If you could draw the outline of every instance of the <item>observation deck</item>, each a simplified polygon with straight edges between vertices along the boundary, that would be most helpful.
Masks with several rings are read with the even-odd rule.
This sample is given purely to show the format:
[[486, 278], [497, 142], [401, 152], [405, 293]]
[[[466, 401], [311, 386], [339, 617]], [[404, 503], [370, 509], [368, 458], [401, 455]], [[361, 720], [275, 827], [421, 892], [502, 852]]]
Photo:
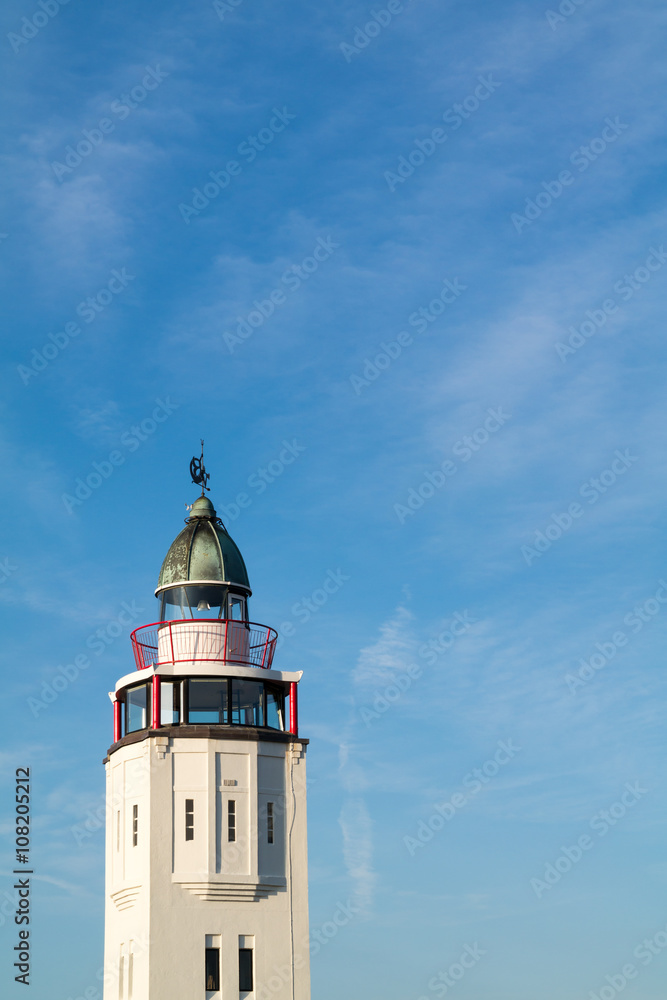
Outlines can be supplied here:
[[211, 663], [230, 664], [271, 670], [277, 640], [277, 632], [268, 626], [244, 621], [217, 619], [186, 619], [157, 622], [139, 627], [130, 634], [137, 669], [182, 664]]

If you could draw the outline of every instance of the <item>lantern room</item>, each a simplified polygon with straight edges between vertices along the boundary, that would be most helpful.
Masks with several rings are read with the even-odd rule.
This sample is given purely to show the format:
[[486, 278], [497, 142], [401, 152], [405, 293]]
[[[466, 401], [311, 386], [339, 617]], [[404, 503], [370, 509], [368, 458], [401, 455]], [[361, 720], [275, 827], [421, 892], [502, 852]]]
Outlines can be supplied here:
[[159, 621], [135, 629], [131, 637], [136, 666], [140, 674], [122, 677], [114, 693], [114, 741], [148, 729], [210, 725], [229, 727], [244, 726], [297, 733], [296, 684], [302, 675], [272, 670], [277, 634], [273, 628], [248, 621], [248, 599], [252, 592], [242, 554], [220, 520], [210, 499], [203, 494], [192, 504], [186, 525], [171, 545], [162, 564], [155, 593], [159, 603]]

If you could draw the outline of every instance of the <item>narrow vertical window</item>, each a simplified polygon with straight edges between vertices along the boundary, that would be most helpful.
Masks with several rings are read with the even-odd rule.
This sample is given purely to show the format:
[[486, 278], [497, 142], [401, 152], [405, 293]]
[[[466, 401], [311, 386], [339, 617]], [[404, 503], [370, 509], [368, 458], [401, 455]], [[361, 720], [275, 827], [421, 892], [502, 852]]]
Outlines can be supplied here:
[[239, 948], [239, 992], [253, 992], [253, 949], [247, 948]]
[[274, 843], [274, 802], [267, 802], [267, 841], [270, 845]]
[[190, 841], [194, 840], [194, 799], [185, 799], [185, 840]]
[[133, 846], [137, 846], [138, 842], [138, 805], [134, 804], [133, 807], [133, 824], [132, 828]]
[[116, 848], [118, 852], [120, 849], [120, 841], [121, 821], [121, 817], [120, 810], [117, 810], [116, 816], [117, 818], [117, 824], [116, 822], [117, 827], [116, 831], [117, 835], [117, 843]]
[[133, 955], [134, 946], [133, 941], [129, 941], [128, 968], [128, 991], [127, 989], [128, 1000], [132, 1000], [133, 994], [133, 963], [134, 953]]
[[217, 991], [220, 987], [220, 950], [217, 948], [205, 948], [205, 979], [206, 991]]
[[228, 842], [236, 842], [236, 805], [235, 800], [228, 800]]

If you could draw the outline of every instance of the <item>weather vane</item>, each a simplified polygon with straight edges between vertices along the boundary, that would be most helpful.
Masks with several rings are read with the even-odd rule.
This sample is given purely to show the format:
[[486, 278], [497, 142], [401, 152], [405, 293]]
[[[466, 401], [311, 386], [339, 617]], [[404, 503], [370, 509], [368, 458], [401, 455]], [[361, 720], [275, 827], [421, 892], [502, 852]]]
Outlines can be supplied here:
[[204, 464], [204, 440], [200, 438], [201, 442], [201, 458], [193, 457], [190, 464], [190, 472], [193, 483], [202, 487], [202, 496], [206, 495], [204, 491], [210, 488], [206, 485], [211, 476], [206, 472]]

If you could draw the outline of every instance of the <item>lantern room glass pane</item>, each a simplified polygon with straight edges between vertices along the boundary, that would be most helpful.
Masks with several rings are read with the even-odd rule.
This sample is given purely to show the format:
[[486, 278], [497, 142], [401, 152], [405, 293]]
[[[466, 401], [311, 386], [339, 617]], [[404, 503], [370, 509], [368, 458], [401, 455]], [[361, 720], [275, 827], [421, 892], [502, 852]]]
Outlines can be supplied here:
[[161, 686], [160, 711], [160, 724], [163, 726], [179, 724], [180, 718], [180, 682], [162, 681]]
[[188, 723], [193, 724], [201, 723], [214, 724], [226, 724], [228, 720], [228, 687], [226, 678], [215, 680], [189, 680], [188, 685]]
[[266, 725], [271, 728], [284, 731], [285, 727], [284, 722], [284, 693], [278, 688], [274, 688], [266, 685], [266, 708], [267, 716]]
[[221, 585], [208, 584], [169, 588], [160, 595], [160, 621], [166, 621], [192, 619], [219, 619], [225, 617], [224, 612], [226, 608], [228, 588]]
[[138, 687], [133, 688], [127, 691], [126, 696], [125, 719], [126, 724], [125, 729], [126, 734], [146, 728], [148, 715], [147, 709], [148, 705], [148, 686], [145, 684]]
[[229, 599], [229, 619], [236, 621], [243, 621], [247, 620], [246, 605], [246, 600], [244, 596], [240, 596], [236, 594], [230, 594]]
[[248, 680], [232, 679], [232, 695], [231, 718], [232, 723], [249, 726], [264, 726], [263, 695], [263, 683]]

